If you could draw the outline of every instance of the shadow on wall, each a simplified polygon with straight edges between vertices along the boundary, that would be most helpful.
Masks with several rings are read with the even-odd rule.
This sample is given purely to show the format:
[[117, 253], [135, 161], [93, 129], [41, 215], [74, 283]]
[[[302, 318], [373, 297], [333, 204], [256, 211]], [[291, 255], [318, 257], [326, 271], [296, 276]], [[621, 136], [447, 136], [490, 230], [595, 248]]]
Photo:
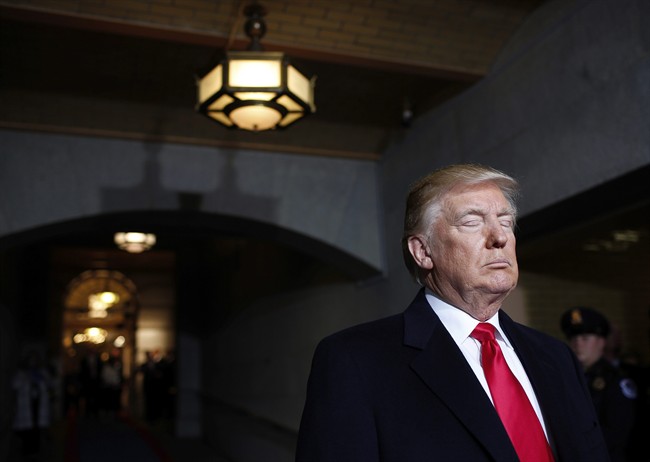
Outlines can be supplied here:
[[218, 208], [221, 213], [237, 215], [250, 211], [259, 220], [271, 223], [276, 222], [277, 206], [277, 200], [243, 193], [238, 184], [237, 173], [234, 164], [235, 152], [229, 153], [224, 166], [221, 170], [221, 177], [218, 182], [219, 188], [210, 192], [209, 197], [200, 193], [183, 191], [175, 192], [166, 190], [160, 179], [162, 174], [160, 162], [160, 155], [163, 145], [159, 143], [148, 142], [144, 144], [146, 159], [143, 168], [143, 178], [141, 183], [131, 188], [106, 188], [103, 193], [101, 210], [112, 212], [137, 209], [153, 210], [162, 208], [180, 210], [184, 212], [200, 212], [205, 205], [207, 201], [218, 201]]

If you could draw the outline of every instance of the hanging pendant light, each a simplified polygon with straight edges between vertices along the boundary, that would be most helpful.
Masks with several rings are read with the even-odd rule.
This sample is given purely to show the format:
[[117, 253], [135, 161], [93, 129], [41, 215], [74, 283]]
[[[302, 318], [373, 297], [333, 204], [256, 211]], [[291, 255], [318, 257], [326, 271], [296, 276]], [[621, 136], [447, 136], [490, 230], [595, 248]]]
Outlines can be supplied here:
[[155, 234], [138, 232], [118, 232], [114, 234], [114, 241], [120, 249], [124, 250], [130, 253], [140, 253], [150, 249], [156, 244], [156, 238]]
[[309, 79], [289, 63], [288, 59], [282, 52], [264, 52], [260, 40], [267, 30], [263, 17], [267, 13], [261, 5], [254, 4], [245, 8], [244, 12], [247, 18], [244, 29], [251, 42], [247, 51], [227, 52], [226, 58], [197, 82], [198, 90], [198, 111], [225, 126], [252, 131], [261, 131], [289, 126], [306, 115], [315, 112], [314, 97], [315, 77]]

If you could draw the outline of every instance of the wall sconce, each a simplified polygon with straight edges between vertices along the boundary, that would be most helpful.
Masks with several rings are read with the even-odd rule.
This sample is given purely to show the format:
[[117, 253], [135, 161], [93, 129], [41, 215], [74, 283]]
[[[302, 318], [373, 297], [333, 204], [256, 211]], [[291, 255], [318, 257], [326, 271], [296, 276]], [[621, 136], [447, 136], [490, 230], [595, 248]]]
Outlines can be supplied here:
[[253, 4], [245, 8], [244, 13], [248, 18], [244, 27], [245, 33], [252, 40], [247, 52], [226, 52], [226, 58], [197, 82], [198, 90], [198, 100], [197, 111], [227, 127], [255, 131], [260, 131], [278, 128], [286, 128], [304, 116], [315, 112], [314, 95], [315, 77], [309, 79], [290, 64], [288, 59], [282, 52], [264, 52], [260, 40], [267, 30], [263, 17], [267, 12], [261, 5]]
[[139, 253], [151, 249], [156, 242], [156, 236], [150, 233], [134, 232], [119, 232], [114, 234], [114, 241], [120, 249], [124, 250], [130, 253]]

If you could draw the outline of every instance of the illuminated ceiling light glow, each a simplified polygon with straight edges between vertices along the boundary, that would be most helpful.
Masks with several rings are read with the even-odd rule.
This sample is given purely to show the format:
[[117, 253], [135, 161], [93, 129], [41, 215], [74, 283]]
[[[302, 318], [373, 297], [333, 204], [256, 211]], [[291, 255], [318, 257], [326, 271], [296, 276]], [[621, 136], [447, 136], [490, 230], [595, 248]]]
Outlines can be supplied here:
[[623, 230], [615, 230], [611, 232], [611, 238], [593, 238], [583, 243], [582, 248], [584, 251], [593, 252], [607, 251], [608, 252], [627, 252], [640, 242], [643, 234], [641, 230], [627, 229]]
[[117, 293], [108, 291], [92, 294], [88, 298], [88, 303], [89, 309], [94, 310], [100, 310], [104, 311], [113, 306], [119, 302], [119, 296]]
[[627, 230], [617, 230], [612, 232], [613, 237], [615, 241], [622, 242], [626, 242], [635, 243], [639, 242], [641, 233], [637, 230], [625, 229]]
[[197, 110], [213, 120], [227, 127], [255, 131], [285, 128], [316, 110], [314, 102], [315, 77], [309, 79], [289, 63], [288, 59], [282, 52], [264, 52], [260, 42], [267, 29], [263, 17], [267, 12], [261, 5], [252, 4], [245, 8], [244, 13], [248, 17], [244, 29], [251, 42], [247, 51], [226, 53], [226, 58], [204, 76], [197, 81], [198, 99]]
[[150, 249], [156, 244], [156, 236], [150, 233], [134, 232], [119, 232], [114, 234], [114, 241], [120, 249], [124, 250], [130, 253], [140, 253]]
[[82, 333], [78, 333], [73, 336], [74, 343], [82, 343], [87, 342], [95, 344], [100, 344], [105, 342], [108, 332], [104, 329], [99, 328], [95, 327], [86, 328]]

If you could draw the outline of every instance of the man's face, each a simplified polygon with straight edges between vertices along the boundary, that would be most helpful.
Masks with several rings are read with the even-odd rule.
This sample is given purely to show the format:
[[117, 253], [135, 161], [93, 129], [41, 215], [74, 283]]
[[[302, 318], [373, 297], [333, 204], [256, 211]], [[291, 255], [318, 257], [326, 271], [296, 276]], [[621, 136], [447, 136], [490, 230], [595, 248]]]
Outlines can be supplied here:
[[452, 189], [443, 197], [441, 213], [433, 226], [433, 230], [438, 239], [430, 242], [433, 265], [432, 276], [434, 285], [439, 293], [448, 301], [465, 310], [482, 310], [489, 305], [497, 308], [510, 291], [515, 287], [518, 279], [518, 268], [516, 258], [513, 211], [509, 203], [497, 186], [489, 183], [469, 186], [459, 186]]
[[604, 351], [606, 340], [601, 336], [594, 334], [580, 334], [574, 336], [569, 339], [569, 344], [580, 362], [583, 366], [586, 369], [598, 361], [602, 356]]

